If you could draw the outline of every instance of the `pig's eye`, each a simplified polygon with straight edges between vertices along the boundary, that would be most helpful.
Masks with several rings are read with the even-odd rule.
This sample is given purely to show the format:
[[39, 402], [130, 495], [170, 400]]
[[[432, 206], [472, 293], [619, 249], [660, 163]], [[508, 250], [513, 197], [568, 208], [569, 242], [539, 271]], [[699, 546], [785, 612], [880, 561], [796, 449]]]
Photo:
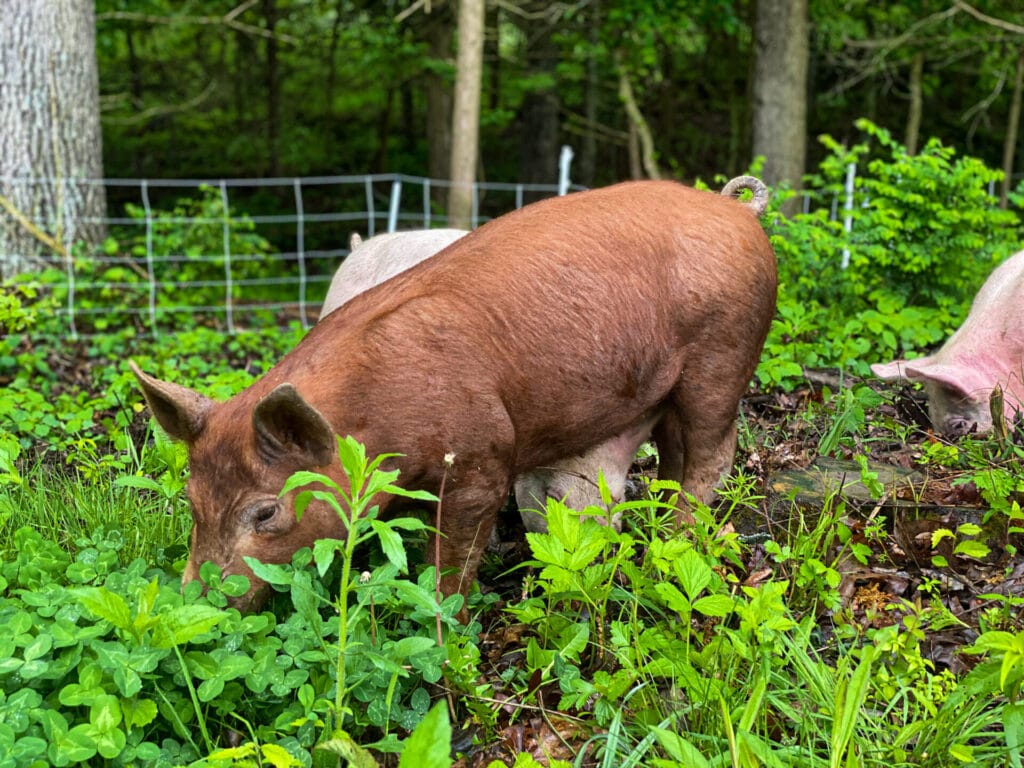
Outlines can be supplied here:
[[275, 520], [280, 509], [280, 505], [276, 503], [264, 503], [254, 505], [246, 510], [244, 517], [249, 526], [257, 532], [273, 532], [276, 528], [280, 527]]

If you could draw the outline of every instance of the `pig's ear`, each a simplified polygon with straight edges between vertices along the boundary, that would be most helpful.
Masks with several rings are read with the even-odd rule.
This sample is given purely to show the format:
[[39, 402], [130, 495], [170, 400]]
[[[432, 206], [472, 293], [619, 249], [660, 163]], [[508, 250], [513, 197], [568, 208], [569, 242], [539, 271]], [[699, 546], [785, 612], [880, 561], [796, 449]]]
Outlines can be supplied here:
[[907, 363], [908, 374], [913, 378], [935, 382], [947, 390], [965, 397], [988, 397], [996, 383], [994, 379], [986, 375], [982, 367], [961, 363], [938, 363], [929, 358], [925, 363], [915, 359]]
[[352, 251], [362, 244], [362, 239], [358, 233], [359, 232], [352, 232], [350, 236], [349, 246], [349, 250]]
[[194, 442], [205, 426], [207, 415], [214, 401], [184, 386], [162, 381], [145, 374], [133, 361], [129, 361], [129, 367], [137, 379], [145, 399], [154, 417], [167, 434], [173, 438], [189, 443]]
[[303, 399], [291, 384], [286, 383], [278, 386], [257, 404], [253, 413], [253, 422], [257, 451], [261, 459], [269, 465], [288, 457], [297, 458], [301, 464], [311, 467], [320, 467], [330, 464], [334, 455], [335, 438], [333, 428], [319, 412]]
[[929, 364], [932, 359], [931, 356], [909, 361], [901, 359], [886, 363], [874, 364], [870, 366], [873, 373], [880, 378], [887, 381], [891, 381], [905, 379], [916, 379], [921, 377], [914, 374], [910, 369], [916, 369], [923, 365]]

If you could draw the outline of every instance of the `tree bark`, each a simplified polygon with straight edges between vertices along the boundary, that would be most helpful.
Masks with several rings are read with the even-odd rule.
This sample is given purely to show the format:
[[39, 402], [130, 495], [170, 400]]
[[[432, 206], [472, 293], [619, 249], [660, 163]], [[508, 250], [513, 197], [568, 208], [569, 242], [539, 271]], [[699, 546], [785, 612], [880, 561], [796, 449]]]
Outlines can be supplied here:
[[[446, 179], [450, 171], [451, 156], [452, 106], [452, 89], [450, 79], [441, 70], [451, 62], [453, 36], [451, 18], [445, 7], [434, 11], [432, 20], [427, 29], [427, 34], [430, 56], [434, 61], [434, 67], [425, 74], [425, 86], [427, 109], [428, 176], [433, 179]], [[445, 204], [447, 195], [445, 188], [438, 187], [432, 190], [432, 200], [439, 208]]]
[[98, 243], [105, 235], [105, 201], [103, 185], [96, 183], [103, 175], [93, 0], [55, 0], [46, 3], [0, 0], [0, 149], [0, 277], [40, 267], [55, 251], [62, 256], [68, 242]]
[[451, 179], [452, 185], [449, 191], [448, 222], [451, 227], [467, 229], [471, 226], [473, 190], [478, 151], [484, 21], [484, 0], [460, 0], [458, 14], [458, 49], [452, 120]]
[[912, 155], [916, 154], [919, 137], [923, 105], [922, 86], [924, 58], [924, 51], [917, 51], [911, 62], [909, 81], [910, 102], [904, 142], [908, 153]]
[[578, 166], [579, 180], [584, 187], [593, 187], [595, 182], [597, 163], [597, 144], [596, 131], [591, 127], [598, 123], [599, 109], [599, 90], [601, 85], [598, 74], [598, 65], [596, 52], [600, 43], [601, 0], [593, 0], [590, 5], [587, 23], [589, 40], [592, 50], [587, 59], [584, 98], [584, 113], [588, 127], [583, 136]]
[[1014, 168], [1015, 149], [1019, 134], [1019, 125], [1024, 87], [1024, 45], [1018, 49], [1015, 78], [1008, 119], [1006, 134], [1004, 141], [1002, 169], [1004, 173], [1000, 194], [1000, 207], [1006, 209], [1008, 205], [1008, 194], [1012, 186], [1012, 175]]
[[[560, 142], [560, 99], [554, 84], [559, 53], [552, 39], [553, 27], [546, 25], [542, 30], [530, 29], [525, 23], [521, 26], [525, 38], [529, 40], [529, 49], [526, 53], [527, 67], [526, 76], [539, 82], [545, 74], [553, 85], [540, 89], [531, 89], [524, 97], [518, 113], [518, 124], [520, 143], [519, 179], [526, 184], [554, 184], [558, 182]], [[524, 193], [524, 202], [529, 203], [547, 196], [544, 192], [528, 192]]]
[[764, 181], [771, 186], [786, 182], [798, 187], [803, 174], [806, 154], [807, 82], [809, 54], [808, 14], [807, 0], [759, 0], [755, 32], [756, 52], [754, 79], [753, 152], [766, 158], [763, 168]]

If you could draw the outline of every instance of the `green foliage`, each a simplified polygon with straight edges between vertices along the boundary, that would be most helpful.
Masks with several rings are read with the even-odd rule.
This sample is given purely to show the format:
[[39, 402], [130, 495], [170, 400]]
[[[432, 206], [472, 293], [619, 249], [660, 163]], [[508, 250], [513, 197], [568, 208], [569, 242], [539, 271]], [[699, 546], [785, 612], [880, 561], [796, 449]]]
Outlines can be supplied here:
[[226, 304], [239, 305], [281, 298], [278, 285], [291, 268], [285, 261], [266, 258], [275, 248], [259, 233], [249, 215], [228, 208], [220, 189], [201, 185], [196, 196], [177, 199], [169, 209], [147, 210], [130, 202], [125, 204], [126, 223], [115, 227], [96, 253], [82, 247], [75, 249], [73, 288], [64, 269], [50, 268], [37, 276], [57, 305], [66, 305], [73, 289], [77, 330], [81, 333], [108, 333], [126, 329], [150, 332], [190, 326], [197, 321], [183, 308], [208, 307], [219, 313]]
[[[54, 766], [104, 759], [110, 764], [219, 766], [259, 759], [275, 765], [309, 765], [316, 747], [350, 757], [370, 754], [358, 743], [373, 732], [375, 749], [398, 752], [402, 747], [394, 729], [415, 730], [407, 750], [428, 761], [404, 764], [447, 766], [451, 730], [443, 708], [429, 713], [429, 685], [442, 679], [449, 659], [457, 659], [463, 668], [452, 676], [472, 679], [478, 652], [453, 617], [461, 604], [459, 596], [436, 602], [431, 568], [415, 583], [398, 578], [406, 559], [397, 530], [422, 530], [423, 524], [411, 518], [380, 522], [368, 502], [379, 490], [427, 500], [427, 494], [404, 491], [393, 484], [397, 473], [379, 469], [383, 456], [369, 461], [359, 444], [338, 438], [350, 489], [300, 490], [300, 496], [333, 499], [351, 527], [347, 541], [325, 541], [297, 553], [291, 566], [252, 565], [261, 575], [288, 592], [293, 612], [280, 623], [272, 613], [244, 616], [226, 606], [228, 598], [246, 593], [249, 583], [238, 575], [224, 578], [208, 563], [200, 571], [210, 591], [203, 595], [197, 582], [180, 591], [177, 577], [138, 558], [125, 563], [126, 539], [118, 530], [97, 530], [77, 541], [75, 556], [31, 527], [18, 528], [0, 566], [0, 617], [6, 629], [0, 650], [0, 752], [12, 767], [31, 766], [42, 755]], [[364, 574], [352, 572], [353, 548], [373, 537], [381, 540], [386, 561]], [[339, 554], [343, 566], [339, 592], [332, 598], [307, 565], [326, 575]], [[249, 741], [237, 747], [217, 750], [216, 739], [229, 728], [248, 731]], [[288, 488], [307, 488], [312, 478], [298, 475]]]
[[[836, 367], [857, 375], [867, 375], [869, 363], [926, 349], [945, 339], [964, 317], [974, 295], [996, 264], [1020, 248], [1020, 220], [1015, 212], [1001, 210], [987, 187], [1002, 176], [974, 157], [957, 157], [955, 151], [933, 139], [912, 156], [885, 131], [863, 119], [856, 123], [868, 139], [850, 149], [827, 136], [821, 138], [829, 153], [805, 183], [813, 210], [787, 218], [779, 212], [772, 213], [772, 240], [779, 261], [780, 285], [778, 317], [773, 324], [757, 376], [763, 384], [788, 386], [800, 379], [800, 368]], [[847, 165], [857, 164], [855, 189], [850, 208], [845, 210]], [[849, 232], [844, 228], [843, 217], [850, 218]], [[845, 255], [850, 265], [841, 267]]]
[[33, 326], [37, 321], [41, 313], [50, 309], [50, 302], [39, 296], [38, 287], [34, 282], [24, 281], [4, 281], [0, 288], [0, 327], [6, 334], [24, 332]]
[[[381, 492], [427, 502], [437, 498], [422, 491], [405, 491], [394, 484], [399, 472], [381, 470], [380, 465], [389, 455], [368, 459], [362, 446], [350, 437], [338, 439], [339, 456], [349, 484], [345, 489], [325, 475], [306, 471], [296, 473], [286, 482], [281, 494], [296, 490], [296, 513], [300, 518], [313, 498], [331, 506], [345, 525], [346, 539], [321, 539], [295, 556], [305, 565], [311, 561], [323, 577], [339, 557], [341, 570], [336, 600], [326, 602], [337, 611], [337, 644], [330, 650], [337, 682], [333, 704], [333, 722], [326, 726], [334, 739], [350, 739], [346, 729], [362, 729], [371, 724], [383, 728], [386, 735], [392, 721], [409, 727], [425, 714], [430, 695], [421, 683], [439, 680], [447, 654], [441, 637], [429, 633], [443, 625], [454, 631], [459, 626], [455, 616], [463, 603], [458, 595], [439, 601], [432, 584], [433, 572], [427, 571], [416, 583], [397, 580], [397, 575], [409, 572], [399, 530], [420, 531], [427, 526], [413, 517], [382, 521], [372, 500]], [[291, 588], [294, 600], [303, 595], [296, 607], [314, 623], [318, 620], [310, 612], [317, 602], [309, 571], [267, 564], [246, 558], [255, 575], [271, 584]], [[352, 572], [356, 546], [377, 539], [386, 561], [371, 571], [358, 574]], [[388, 617], [401, 616], [399, 640], [385, 632]], [[420, 679], [411, 677], [410, 670], [418, 671]]]

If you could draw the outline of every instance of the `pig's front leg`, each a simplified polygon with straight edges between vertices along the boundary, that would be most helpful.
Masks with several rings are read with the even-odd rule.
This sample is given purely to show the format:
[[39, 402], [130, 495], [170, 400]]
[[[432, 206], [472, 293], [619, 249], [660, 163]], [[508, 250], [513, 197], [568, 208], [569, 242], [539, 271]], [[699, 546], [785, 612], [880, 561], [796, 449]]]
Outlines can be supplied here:
[[[440, 539], [433, 535], [428, 545], [427, 562], [433, 562], [436, 551], [442, 575], [440, 587], [443, 595], [461, 594], [466, 597], [477, 574], [478, 566], [493, 529], [498, 512], [507, 497], [511, 479], [506, 470], [503, 477], [500, 469], [495, 468], [490, 476], [475, 474], [474, 482], [461, 482], [457, 488], [446, 488], [440, 503]], [[460, 613], [460, 620], [466, 620], [467, 613], [465, 606]]]

